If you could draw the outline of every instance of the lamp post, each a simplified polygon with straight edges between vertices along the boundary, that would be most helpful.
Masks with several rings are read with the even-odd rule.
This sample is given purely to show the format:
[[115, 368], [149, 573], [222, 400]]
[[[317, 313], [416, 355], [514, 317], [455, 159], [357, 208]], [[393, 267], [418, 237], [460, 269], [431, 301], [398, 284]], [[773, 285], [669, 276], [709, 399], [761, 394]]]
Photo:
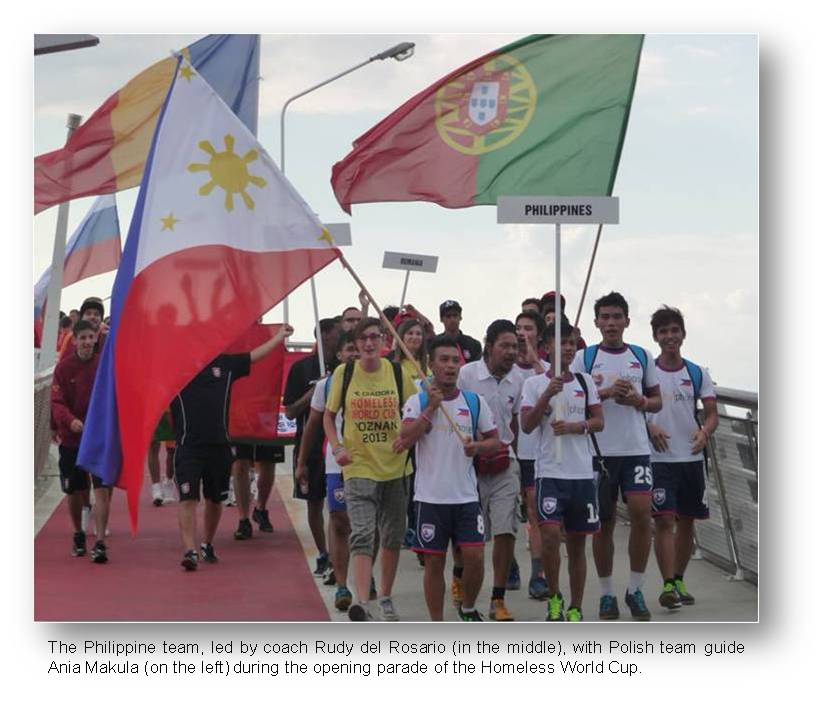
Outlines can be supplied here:
[[[281, 145], [280, 164], [281, 172], [286, 176], [285, 153], [285, 117], [288, 106], [296, 100], [375, 61], [393, 58], [398, 61], [403, 61], [409, 58], [414, 54], [415, 44], [411, 42], [403, 42], [379, 53], [360, 63], [321, 82], [289, 98], [282, 107], [280, 121]], [[314, 277], [310, 277], [310, 281], [315, 321], [316, 337], [321, 377], [325, 374], [325, 366], [321, 333], [320, 329], [317, 297]], [[288, 296], [284, 300], [284, 321], [289, 324], [289, 315]]]

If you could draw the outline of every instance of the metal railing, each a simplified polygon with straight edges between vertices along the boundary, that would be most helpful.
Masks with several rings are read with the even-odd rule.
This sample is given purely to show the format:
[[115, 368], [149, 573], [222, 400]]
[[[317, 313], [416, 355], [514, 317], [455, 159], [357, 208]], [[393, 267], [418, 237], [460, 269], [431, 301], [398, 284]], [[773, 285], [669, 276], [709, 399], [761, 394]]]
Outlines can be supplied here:
[[54, 366], [46, 370], [35, 374], [34, 379], [34, 473], [36, 477], [43, 472], [48, 457], [52, 434], [50, 421], [51, 407], [51, 391]]

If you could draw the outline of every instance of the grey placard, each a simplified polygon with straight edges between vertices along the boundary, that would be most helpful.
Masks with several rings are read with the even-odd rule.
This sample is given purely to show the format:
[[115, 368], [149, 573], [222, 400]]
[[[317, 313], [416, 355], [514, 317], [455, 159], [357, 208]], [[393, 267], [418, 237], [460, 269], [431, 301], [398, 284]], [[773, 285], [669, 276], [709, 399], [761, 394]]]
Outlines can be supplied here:
[[334, 241], [336, 246], [352, 246], [351, 228], [349, 223], [324, 223], [324, 225], [330, 233]]
[[425, 255], [404, 253], [391, 252], [387, 251], [384, 255], [383, 268], [435, 273], [437, 269], [438, 257]]
[[497, 223], [502, 224], [514, 223], [529, 224], [544, 224], [548, 223], [579, 224], [583, 223], [596, 224], [619, 224], [619, 199], [615, 197], [553, 197], [503, 196], [498, 198], [497, 207]]

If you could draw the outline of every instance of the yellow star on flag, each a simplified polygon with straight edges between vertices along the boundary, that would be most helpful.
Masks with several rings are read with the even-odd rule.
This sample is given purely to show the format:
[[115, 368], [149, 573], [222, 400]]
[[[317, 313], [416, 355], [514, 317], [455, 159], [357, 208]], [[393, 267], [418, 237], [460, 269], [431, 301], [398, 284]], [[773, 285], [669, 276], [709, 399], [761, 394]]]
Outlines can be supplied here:
[[318, 241], [323, 241], [327, 242], [331, 246], [335, 246], [335, 242], [328, 229], [324, 228], [321, 236], [317, 237]]
[[161, 229], [161, 231], [169, 230], [174, 232], [174, 227], [177, 222], [182, 222], [174, 217], [173, 213], [171, 213], [166, 217], [161, 219], [163, 226]]
[[192, 77], [194, 76], [194, 72], [190, 65], [183, 65], [180, 70], [180, 74], [186, 81], [190, 82]]

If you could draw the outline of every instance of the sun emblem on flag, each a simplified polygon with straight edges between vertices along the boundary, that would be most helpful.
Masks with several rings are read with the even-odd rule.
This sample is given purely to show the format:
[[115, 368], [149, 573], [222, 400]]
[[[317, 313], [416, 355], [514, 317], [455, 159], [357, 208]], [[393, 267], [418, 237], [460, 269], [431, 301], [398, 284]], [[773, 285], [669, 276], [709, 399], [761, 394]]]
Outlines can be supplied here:
[[505, 54], [493, 57], [485, 63], [445, 84], [436, 94], [435, 107], [436, 126], [440, 137], [452, 148], [466, 155], [478, 155], [502, 148], [516, 140], [524, 131], [534, 116], [537, 100], [537, 90], [531, 75], [518, 60]]
[[260, 188], [264, 188], [267, 184], [266, 180], [260, 177], [249, 173], [247, 165], [257, 160], [259, 155], [257, 150], [251, 149], [242, 157], [234, 153], [234, 137], [228, 133], [224, 138], [225, 151], [217, 152], [209, 140], [205, 140], [198, 143], [199, 148], [210, 155], [211, 159], [208, 164], [196, 163], [189, 164], [187, 168], [190, 173], [209, 171], [210, 181], [200, 187], [199, 192], [201, 196], [208, 196], [217, 185], [225, 191], [225, 209], [230, 212], [234, 210], [234, 194], [240, 195], [248, 210], [254, 210], [255, 202], [245, 190], [250, 183]]

